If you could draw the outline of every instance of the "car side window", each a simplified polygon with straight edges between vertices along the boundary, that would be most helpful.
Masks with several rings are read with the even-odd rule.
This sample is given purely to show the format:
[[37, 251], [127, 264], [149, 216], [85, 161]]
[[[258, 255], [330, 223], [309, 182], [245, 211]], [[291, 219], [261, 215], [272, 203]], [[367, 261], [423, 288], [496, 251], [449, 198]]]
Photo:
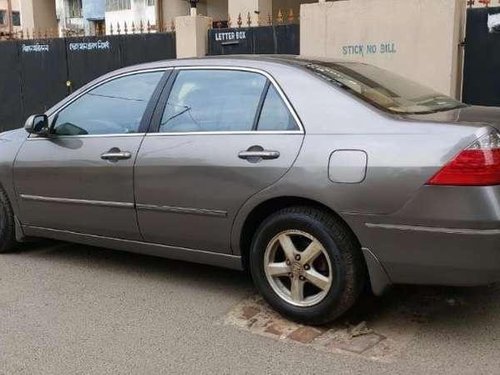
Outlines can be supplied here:
[[165, 72], [156, 72], [140, 73], [118, 78], [103, 84], [84, 94], [57, 114], [53, 123], [53, 133], [60, 135], [81, 135], [124, 134], [137, 133], [149, 100]]
[[297, 123], [280, 95], [274, 86], [271, 85], [268, 91], [263, 105], [258, 124], [258, 130], [265, 131], [284, 131], [299, 130]]
[[187, 70], [179, 72], [173, 85], [160, 125], [159, 132], [210, 132], [233, 131], [252, 131], [261, 96], [267, 81], [266, 77], [257, 73], [241, 71], [201, 69], [199, 70]]

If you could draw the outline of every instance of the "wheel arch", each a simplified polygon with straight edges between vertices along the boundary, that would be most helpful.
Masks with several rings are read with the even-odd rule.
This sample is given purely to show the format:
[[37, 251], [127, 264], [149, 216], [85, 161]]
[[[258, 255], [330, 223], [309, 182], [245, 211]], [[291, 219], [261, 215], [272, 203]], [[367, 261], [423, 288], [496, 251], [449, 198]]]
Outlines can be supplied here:
[[259, 203], [249, 210], [245, 217], [233, 242], [235, 253], [241, 256], [243, 269], [248, 270], [250, 249], [254, 233], [265, 218], [282, 209], [294, 206], [302, 206], [313, 207], [327, 212], [338, 220], [348, 231], [351, 235], [352, 239], [356, 242], [363, 256], [364, 262], [369, 276], [368, 280], [372, 291], [377, 295], [381, 295], [392, 284], [384, 268], [380, 263], [375, 255], [369, 250], [363, 247], [358, 237], [349, 224], [344, 220], [340, 214], [330, 207], [316, 200], [295, 196], [280, 196], [278, 197], [273, 197]]
[[238, 234], [237, 235], [237, 248], [235, 252], [242, 256], [244, 267], [248, 264], [247, 260], [253, 235], [265, 218], [282, 209], [294, 206], [304, 206], [317, 208], [327, 212], [335, 217], [345, 225], [359, 245], [361, 246], [359, 240], [348, 224], [342, 218], [337, 212], [321, 202], [307, 198], [295, 196], [280, 196], [278, 197], [273, 197], [261, 202], [255, 206], [246, 214]]

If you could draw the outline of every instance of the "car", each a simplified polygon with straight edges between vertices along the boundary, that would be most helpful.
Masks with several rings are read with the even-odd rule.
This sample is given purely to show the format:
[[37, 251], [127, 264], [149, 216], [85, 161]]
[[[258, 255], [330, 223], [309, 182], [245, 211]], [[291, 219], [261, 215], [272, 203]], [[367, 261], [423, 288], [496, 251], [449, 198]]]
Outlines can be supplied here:
[[108, 74], [83, 87], [44, 113], [31, 116], [23, 129], [5, 132], [0, 137], [0, 251], [9, 252], [19, 243], [34, 238], [47, 238], [250, 271], [257, 290], [272, 307], [290, 319], [313, 325], [325, 324], [348, 312], [368, 287], [378, 296], [393, 284], [480, 285], [500, 281], [500, 109], [467, 105], [387, 71], [362, 63], [277, 55], [273, 56], [241, 56], [163, 61], [125, 68]]

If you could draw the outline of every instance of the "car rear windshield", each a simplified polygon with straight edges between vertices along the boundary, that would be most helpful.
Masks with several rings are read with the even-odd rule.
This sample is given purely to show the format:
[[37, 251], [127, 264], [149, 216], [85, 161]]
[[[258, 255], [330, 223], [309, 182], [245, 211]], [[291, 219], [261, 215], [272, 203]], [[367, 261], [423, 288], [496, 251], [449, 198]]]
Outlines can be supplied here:
[[397, 75], [374, 66], [361, 63], [348, 62], [342, 63], [336, 63], [309, 61], [302, 61], [301, 65], [323, 79], [354, 94], [369, 103], [381, 109], [392, 113], [403, 114], [419, 114], [450, 110], [465, 106], [461, 102]]

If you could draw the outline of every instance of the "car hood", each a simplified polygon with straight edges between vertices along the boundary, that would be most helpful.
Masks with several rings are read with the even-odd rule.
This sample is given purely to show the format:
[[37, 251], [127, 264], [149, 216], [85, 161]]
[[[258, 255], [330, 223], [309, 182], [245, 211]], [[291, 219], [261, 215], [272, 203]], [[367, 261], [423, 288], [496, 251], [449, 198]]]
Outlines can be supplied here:
[[19, 128], [21, 129], [18, 129], [7, 131], [0, 133], [0, 143], [17, 141], [21, 141], [27, 138], [28, 134], [23, 128]]
[[447, 123], [454, 123], [464, 125], [471, 125], [484, 126], [485, 123], [492, 126], [500, 131], [500, 107], [469, 106], [457, 109], [429, 114], [424, 114], [418, 115], [416, 114], [404, 116], [407, 118], [413, 120], [438, 122]]

